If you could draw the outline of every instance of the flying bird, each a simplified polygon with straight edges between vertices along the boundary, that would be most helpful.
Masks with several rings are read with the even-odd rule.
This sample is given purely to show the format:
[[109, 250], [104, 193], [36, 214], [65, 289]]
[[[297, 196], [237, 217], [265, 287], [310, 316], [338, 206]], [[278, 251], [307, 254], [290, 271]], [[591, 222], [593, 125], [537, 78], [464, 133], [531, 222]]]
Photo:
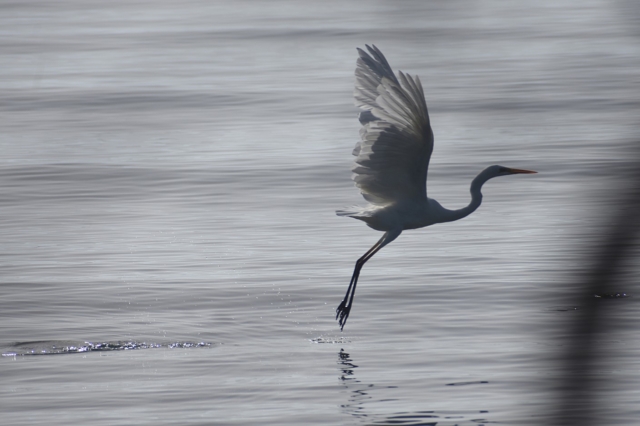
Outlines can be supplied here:
[[363, 208], [354, 208], [336, 211], [337, 215], [351, 217], [362, 221], [375, 230], [384, 232], [383, 236], [356, 262], [353, 274], [344, 299], [336, 309], [336, 316], [342, 331], [353, 306], [355, 292], [360, 272], [364, 264], [381, 249], [394, 240], [405, 230], [421, 228], [435, 224], [460, 220], [473, 212], [480, 206], [482, 199], [481, 188], [488, 180], [500, 176], [537, 173], [533, 171], [494, 165], [486, 168], [473, 179], [470, 186], [471, 200], [468, 206], [457, 210], [450, 210], [443, 207], [435, 200], [427, 197], [426, 184], [429, 162], [433, 149], [434, 139], [422, 86], [420, 80], [400, 71], [397, 78], [382, 52], [375, 45], [366, 46], [368, 53], [359, 48], [356, 70], [355, 104], [364, 111], [359, 114], [361, 140], [357, 143], [353, 153], [356, 158], [353, 173], [353, 180], [369, 205]]

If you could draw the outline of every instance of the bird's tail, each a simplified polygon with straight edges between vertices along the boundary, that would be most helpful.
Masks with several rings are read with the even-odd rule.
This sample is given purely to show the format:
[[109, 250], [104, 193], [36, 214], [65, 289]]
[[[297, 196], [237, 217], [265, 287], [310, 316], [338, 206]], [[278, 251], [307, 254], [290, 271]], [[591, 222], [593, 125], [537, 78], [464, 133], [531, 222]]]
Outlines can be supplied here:
[[357, 206], [352, 206], [354, 207], [351, 207], [339, 210], [336, 210], [336, 215], [341, 216], [353, 217], [361, 212], [362, 208], [361, 208]]

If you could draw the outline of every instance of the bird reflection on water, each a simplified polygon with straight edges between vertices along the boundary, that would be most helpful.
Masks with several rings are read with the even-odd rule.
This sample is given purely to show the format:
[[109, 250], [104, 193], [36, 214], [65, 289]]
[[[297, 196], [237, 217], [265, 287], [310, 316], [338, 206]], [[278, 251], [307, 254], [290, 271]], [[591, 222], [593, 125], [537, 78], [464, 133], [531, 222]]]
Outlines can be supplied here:
[[[487, 423], [494, 423], [487, 420], [479, 418], [468, 419], [463, 415], [440, 415], [433, 411], [396, 412], [386, 416], [371, 413], [367, 413], [366, 403], [370, 401], [379, 403], [397, 401], [397, 399], [389, 398], [374, 400], [371, 394], [374, 389], [381, 389], [373, 384], [365, 384], [356, 378], [355, 370], [359, 366], [354, 364], [350, 354], [341, 349], [338, 355], [338, 364], [340, 371], [339, 378], [345, 389], [349, 391], [349, 397], [347, 403], [340, 405], [344, 413], [356, 418], [363, 419], [367, 425], [377, 426], [388, 425], [423, 426], [448, 425], [462, 425], [467, 422], [476, 426], [481, 426]], [[396, 389], [398, 386], [386, 386], [382, 389]], [[486, 414], [487, 410], [479, 413]]]
[[359, 367], [354, 364], [348, 353], [347, 354], [342, 348], [339, 353], [339, 361], [341, 372], [340, 380], [344, 385], [346, 389], [350, 391], [349, 396], [349, 401], [341, 406], [346, 413], [354, 417], [368, 417], [364, 412], [364, 401], [371, 398], [365, 389], [373, 387], [373, 385], [366, 386], [361, 384], [361, 382], [354, 376], [354, 370]]

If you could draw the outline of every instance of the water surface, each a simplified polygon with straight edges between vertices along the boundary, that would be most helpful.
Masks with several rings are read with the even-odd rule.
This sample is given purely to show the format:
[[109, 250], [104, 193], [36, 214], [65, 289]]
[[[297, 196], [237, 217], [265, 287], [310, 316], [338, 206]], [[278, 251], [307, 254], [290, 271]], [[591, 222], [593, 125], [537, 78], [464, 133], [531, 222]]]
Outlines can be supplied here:
[[[326, 2], [233, 3], [101, 2], [12, 2], [1, 6], [0, 136], [0, 266], [0, 352], [0, 398], [5, 424], [264, 424], [434, 424], [441, 425], [541, 424], [553, 407], [560, 364], [554, 362], [568, 340], [566, 326], [581, 304], [567, 294], [585, 269], [585, 257], [604, 230], [625, 171], [632, 169], [633, 140], [639, 109], [637, 15], [631, 4], [598, 1], [517, 3], [456, 1], [444, 3]], [[334, 317], [356, 261], [380, 236], [359, 222], [334, 216], [334, 209], [364, 202], [350, 181], [351, 151], [359, 133], [352, 97], [356, 48], [367, 43], [378, 45], [394, 67], [421, 76], [437, 141], [429, 174], [429, 194], [451, 209], [467, 205], [469, 181], [486, 166], [496, 164], [538, 170], [538, 175], [495, 179], [485, 186], [483, 206], [466, 220], [403, 234], [364, 267], [349, 325], [341, 333]], [[638, 312], [633, 294], [637, 269], [633, 264], [618, 289], [631, 297], [602, 299], [616, 326], [597, 341], [605, 357], [597, 373], [606, 403], [599, 412], [607, 425], [632, 425], [638, 417]]]

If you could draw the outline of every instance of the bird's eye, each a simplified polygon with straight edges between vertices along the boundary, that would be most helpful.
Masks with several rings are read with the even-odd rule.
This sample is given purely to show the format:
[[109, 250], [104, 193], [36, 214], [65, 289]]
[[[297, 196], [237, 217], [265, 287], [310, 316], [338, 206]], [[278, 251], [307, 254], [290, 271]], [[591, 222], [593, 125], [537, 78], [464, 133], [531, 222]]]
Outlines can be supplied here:
[[508, 171], [507, 168], [503, 167], [500, 167], [499, 172], [500, 173], [504, 173]]

